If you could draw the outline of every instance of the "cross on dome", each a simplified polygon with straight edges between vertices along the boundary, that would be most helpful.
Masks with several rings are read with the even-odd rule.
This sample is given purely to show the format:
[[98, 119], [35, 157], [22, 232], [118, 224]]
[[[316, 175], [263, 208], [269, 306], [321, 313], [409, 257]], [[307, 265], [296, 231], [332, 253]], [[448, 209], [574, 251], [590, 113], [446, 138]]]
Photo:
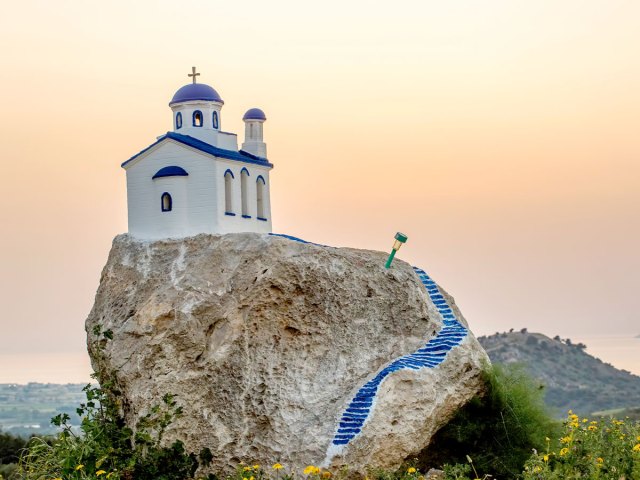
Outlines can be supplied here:
[[196, 66], [192, 67], [192, 73], [187, 75], [190, 77], [193, 77], [193, 84], [196, 84], [196, 77], [200, 75], [200, 73], [196, 73]]

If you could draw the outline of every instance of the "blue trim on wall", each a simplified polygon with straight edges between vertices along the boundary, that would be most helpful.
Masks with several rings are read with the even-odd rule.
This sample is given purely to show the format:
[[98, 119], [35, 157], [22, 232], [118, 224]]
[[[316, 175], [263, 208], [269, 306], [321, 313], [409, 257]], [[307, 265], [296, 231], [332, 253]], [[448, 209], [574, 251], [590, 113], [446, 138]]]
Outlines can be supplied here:
[[[195, 110], [192, 115], [192, 125], [195, 127], [202, 127], [204, 122], [204, 118], [202, 112], [199, 110]], [[200, 125], [196, 124], [196, 115], [199, 114], [200, 118]]]
[[230, 216], [236, 216], [236, 214], [234, 213], [229, 212], [225, 212], [225, 215]]
[[218, 129], [219, 127], [218, 111], [214, 111], [212, 115], [212, 124], [214, 129]]
[[265, 184], [266, 186], [266, 182], [262, 175], [259, 175], [256, 180], [256, 183], [261, 180], [264, 186]]
[[153, 175], [152, 179], [174, 176], [188, 176], [189, 174], [182, 168], [178, 166], [168, 166], [161, 169]]
[[[171, 195], [167, 192], [164, 192], [161, 196], [161, 211], [164, 212], [168, 212], [172, 211], [172, 199]], [[168, 208], [165, 208], [164, 201], [164, 200], [167, 196], [168, 198]]]
[[241, 171], [241, 175], [244, 172], [246, 172], [247, 175], [249, 178], [250, 174], [247, 168], [245, 167], [243, 167]]
[[242, 218], [253, 218], [249, 215], [242, 215]]
[[234, 180], [235, 178], [235, 177], [231, 169], [227, 169], [224, 174], [223, 177], [227, 177], [226, 176], [228, 172]]
[[267, 218], [257, 217], [257, 220], [263, 221], [267, 221]]
[[222, 149], [214, 146], [190, 136], [172, 132], [168, 132], [155, 142], [144, 149], [121, 164], [123, 168], [134, 160], [162, 142], [170, 139], [200, 151], [219, 158], [224, 158], [238, 161], [249, 164], [253, 164], [273, 168], [273, 165], [265, 159], [241, 150], [237, 151]]
[[182, 128], [182, 116], [181, 112], [178, 112], [176, 115], [176, 129], [178, 129]]

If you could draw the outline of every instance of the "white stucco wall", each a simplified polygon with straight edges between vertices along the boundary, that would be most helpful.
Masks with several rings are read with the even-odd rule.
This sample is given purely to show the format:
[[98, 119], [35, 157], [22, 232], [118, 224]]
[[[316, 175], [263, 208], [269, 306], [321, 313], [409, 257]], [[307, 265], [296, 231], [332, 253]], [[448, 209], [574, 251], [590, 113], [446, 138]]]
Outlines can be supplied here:
[[[202, 101], [190, 101], [179, 103], [171, 107], [173, 116], [172, 120], [173, 130], [177, 133], [188, 135], [208, 143], [212, 145], [227, 149], [234, 149], [229, 146], [228, 134], [224, 132], [222, 142], [226, 146], [220, 145], [221, 135], [220, 129], [222, 125], [221, 104], [216, 102]], [[193, 126], [193, 115], [195, 111], [200, 111], [203, 115], [203, 123], [201, 127], [197, 127]], [[182, 127], [178, 129], [176, 123], [176, 116], [179, 111], [182, 115]], [[218, 118], [218, 129], [213, 129], [213, 111], [217, 112]], [[237, 150], [237, 140], [236, 142], [235, 150]]]
[[[168, 139], [126, 165], [129, 233], [136, 237], [145, 239], [176, 238], [205, 233], [257, 232], [264, 233], [271, 232], [271, 217], [269, 168], [233, 160], [212, 157], [182, 144]], [[225, 215], [224, 174], [228, 168], [232, 171], [235, 178], [233, 182], [233, 205], [235, 216]], [[257, 220], [256, 178], [261, 174], [266, 183], [264, 199], [267, 221]], [[249, 219], [241, 216], [241, 204], [240, 173], [243, 167], [248, 169], [249, 175], [247, 196]], [[188, 172], [188, 176], [163, 177], [153, 180], [152, 176], [162, 168], [168, 166], [179, 166]], [[171, 212], [161, 212], [161, 194], [166, 191], [172, 196], [173, 203]]]
[[219, 131], [218, 134], [218, 147], [222, 148], [227, 150], [238, 151], [238, 144], [237, 135], [232, 133]]
[[[217, 199], [218, 213], [221, 219], [218, 225], [218, 233], [249, 232], [268, 233], [272, 231], [271, 207], [270, 200], [269, 168], [258, 165], [248, 164], [231, 160], [217, 159], [215, 169], [219, 187], [216, 192]], [[224, 175], [228, 168], [234, 175], [232, 195], [233, 216], [225, 215], [225, 202]], [[265, 203], [264, 208], [266, 215], [266, 221], [257, 219], [257, 195], [256, 180], [260, 174], [266, 181], [264, 199]], [[247, 186], [247, 205], [249, 218], [243, 218], [241, 210], [241, 172], [244, 167], [249, 171]]]

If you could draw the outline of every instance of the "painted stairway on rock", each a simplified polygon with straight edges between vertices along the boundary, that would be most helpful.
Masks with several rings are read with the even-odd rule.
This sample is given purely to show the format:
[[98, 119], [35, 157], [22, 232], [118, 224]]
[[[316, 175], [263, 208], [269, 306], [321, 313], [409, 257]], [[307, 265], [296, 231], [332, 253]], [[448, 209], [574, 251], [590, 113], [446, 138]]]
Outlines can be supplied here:
[[[333, 457], [338, 454], [359, 434], [372, 413], [379, 388], [384, 379], [392, 373], [403, 369], [418, 370], [425, 368], [435, 368], [443, 362], [450, 351], [461, 343], [468, 333], [467, 329], [458, 321], [453, 311], [440, 291], [436, 283], [421, 268], [413, 267], [425, 289], [431, 301], [437, 309], [443, 321], [443, 328], [421, 348], [410, 354], [397, 358], [386, 366], [360, 388], [340, 417], [337, 428], [330, 446], [324, 463], [328, 464]], [[282, 234], [270, 234], [303, 243], [311, 243], [298, 238]]]

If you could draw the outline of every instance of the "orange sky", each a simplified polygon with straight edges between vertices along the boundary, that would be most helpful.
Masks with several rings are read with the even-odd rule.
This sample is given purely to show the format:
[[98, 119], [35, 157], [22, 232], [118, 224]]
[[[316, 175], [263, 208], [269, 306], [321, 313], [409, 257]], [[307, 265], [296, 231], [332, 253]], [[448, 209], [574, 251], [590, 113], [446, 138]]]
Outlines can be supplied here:
[[271, 176], [274, 229], [322, 243], [387, 250], [397, 229], [410, 235], [399, 257], [423, 267], [455, 297], [477, 335], [515, 327], [568, 336], [606, 332], [639, 335], [640, 232], [640, 2], [612, 0], [512, 1], [299, 2], [125, 1], [98, 2], [26, 0], [5, 5], [0, 20], [0, 136], [4, 179], [0, 269], [0, 349], [17, 355], [38, 351], [70, 353], [84, 351], [83, 327], [113, 235], [126, 231], [125, 173], [118, 165], [172, 127], [168, 99], [185, 83], [192, 64], [202, 73], [200, 80], [213, 86], [226, 102], [222, 112], [222, 129], [242, 134], [242, 113], [249, 107], [260, 106], [268, 116], [265, 133], [270, 159], [276, 166]]

